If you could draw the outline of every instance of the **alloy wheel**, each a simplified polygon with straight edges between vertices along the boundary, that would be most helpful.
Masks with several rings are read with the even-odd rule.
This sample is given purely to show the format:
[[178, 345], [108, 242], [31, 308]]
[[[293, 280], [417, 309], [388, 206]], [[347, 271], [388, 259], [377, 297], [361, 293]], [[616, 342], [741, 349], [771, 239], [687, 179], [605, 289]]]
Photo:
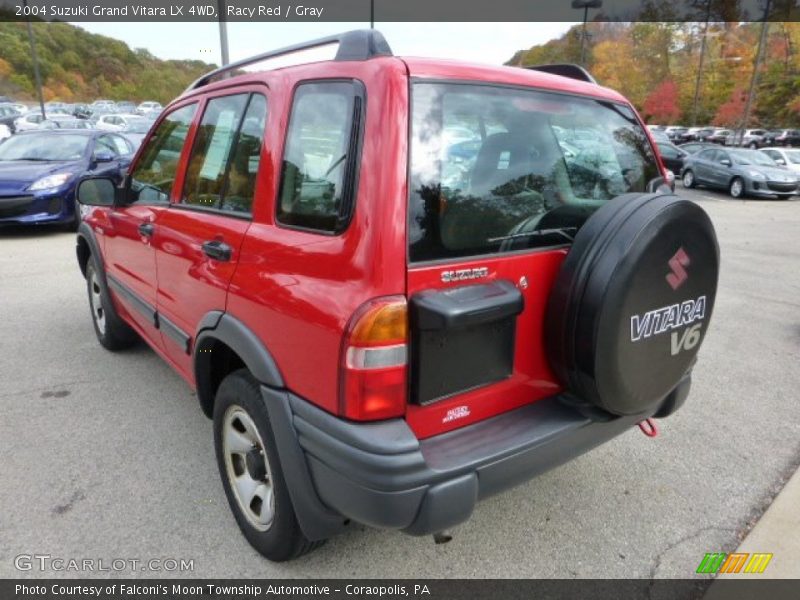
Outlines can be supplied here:
[[263, 441], [250, 415], [238, 405], [231, 405], [226, 411], [223, 421], [222, 435], [224, 459], [227, 478], [240, 509], [252, 526], [262, 532], [270, 528], [275, 515], [275, 500], [270, 467]]
[[101, 290], [96, 272], [92, 271], [90, 282], [90, 305], [95, 323], [96, 326], [101, 335], [104, 335], [106, 331], [106, 316], [102, 301]]

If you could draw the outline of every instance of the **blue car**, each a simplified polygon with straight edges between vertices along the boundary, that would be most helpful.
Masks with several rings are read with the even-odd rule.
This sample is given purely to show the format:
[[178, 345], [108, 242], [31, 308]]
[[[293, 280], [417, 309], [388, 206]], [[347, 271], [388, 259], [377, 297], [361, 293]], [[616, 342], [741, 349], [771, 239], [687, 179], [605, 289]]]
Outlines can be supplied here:
[[75, 200], [76, 185], [84, 176], [93, 175], [113, 176], [121, 180], [123, 170], [129, 165], [134, 153], [134, 146], [122, 136], [110, 132], [79, 130], [24, 131], [0, 143], [0, 225], [58, 224], [75, 229], [80, 222], [80, 213]]

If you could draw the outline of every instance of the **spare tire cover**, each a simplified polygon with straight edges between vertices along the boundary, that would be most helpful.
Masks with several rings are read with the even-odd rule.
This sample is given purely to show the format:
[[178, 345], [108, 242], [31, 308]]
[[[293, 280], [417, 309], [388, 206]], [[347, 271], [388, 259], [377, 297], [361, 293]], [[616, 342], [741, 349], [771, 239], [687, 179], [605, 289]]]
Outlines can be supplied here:
[[553, 370], [569, 392], [615, 415], [635, 415], [654, 410], [692, 366], [707, 330], [715, 300], [719, 268], [719, 248], [711, 219], [698, 205], [674, 195], [656, 194], [627, 194], [613, 199], [596, 211], [579, 230], [557, 277], [548, 302], [545, 330], [548, 355]]

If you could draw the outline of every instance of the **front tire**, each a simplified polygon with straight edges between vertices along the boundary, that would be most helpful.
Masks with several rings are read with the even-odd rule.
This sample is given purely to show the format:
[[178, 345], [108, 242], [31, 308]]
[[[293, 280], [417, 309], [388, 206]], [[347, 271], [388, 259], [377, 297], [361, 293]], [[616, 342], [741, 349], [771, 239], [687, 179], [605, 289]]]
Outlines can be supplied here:
[[282, 469], [267, 410], [256, 381], [247, 369], [240, 369], [225, 377], [219, 387], [215, 399], [213, 419], [214, 440], [218, 466], [226, 497], [238, 525], [248, 542], [261, 554], [272, 561], [281, 562], [296, 558], [318, 547], [323, 542], [310, 542], [300, 529]]
[[735, 177], [731, 182], [729, 188], [729, 192], [730, 196], [736, 199], [742, 198], [744, 195], [744, 184], [743, 180], [739, 177]]
[[683, 175], [682, 180], [683, 186], [686, 188], [693, 188], [696, 184], [695, 178], [692, 170], [686, 170]]
[[86, 268], [87, 289], [92, 320], [97, 339], [103, 347], [111, 351], [121, 350], [129, 347], [135, 343], [138, 336], [117, 314], [110, 296], [100, 277], [99, 271], [91, 257]]

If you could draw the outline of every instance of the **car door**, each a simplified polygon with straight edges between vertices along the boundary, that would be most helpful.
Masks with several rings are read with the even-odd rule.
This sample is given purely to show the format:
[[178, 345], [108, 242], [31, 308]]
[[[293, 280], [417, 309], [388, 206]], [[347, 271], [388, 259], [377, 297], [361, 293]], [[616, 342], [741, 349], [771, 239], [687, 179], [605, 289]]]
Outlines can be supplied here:
[[[710, 167], [710, 183], [718, 187], [727, 187], [731, 174], [731, 158], [728, 152], [721, 150], [717, 150], [715, 153], [714, 159]], [[727, 160], [727, 164], [722, 162]]]
[[184, 157], [184, 148], [198, 104], [194, 102], [174, 109], [162, 119], [153, 131], [145, 151], [141, 152], [126, 179], [124, 204], [108, 212], [108, 222], [102, 228], [106, 237], [106, 268], [109, 284], [118, 299], [122, 301], [131, 317], [155, 347], [161, 348], [161, 336], [157, 330], [156, 313], [156, 295], [157, 285], [155, 252], [151, 242], [156, 222], [169, 205]]
[[691, 165], [697, 182], [700, 183], [709, 183], [711, 178], [710, 171], [710, 165], [717, 151], [714, 149], [709, 149], [705, 150], [701, 150], [694, 158]]
[[177, 197], [160, 217], [154, 235], [158, 276], [157, 306], [164, 350], [190, 381], [193, 377], [190, 348], [201, 321], [209, 311], [225, 311], [228, 287], [238, 263], [240, 247], [250, 223], [267, 113], [266, 89], [258, 85], [209, 97], [204, 105]]

